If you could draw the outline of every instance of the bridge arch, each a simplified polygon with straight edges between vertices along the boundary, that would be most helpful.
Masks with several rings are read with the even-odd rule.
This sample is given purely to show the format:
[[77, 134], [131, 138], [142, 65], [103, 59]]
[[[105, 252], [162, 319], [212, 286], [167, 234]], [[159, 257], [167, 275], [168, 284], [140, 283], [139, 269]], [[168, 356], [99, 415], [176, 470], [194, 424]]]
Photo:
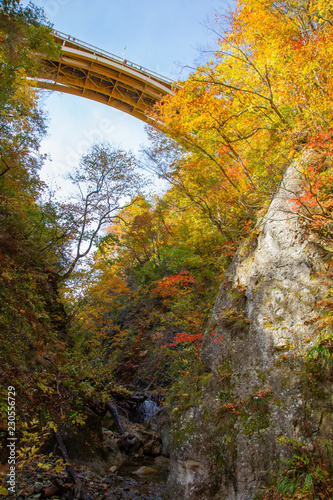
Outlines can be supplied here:
[[166, 95], [171, 94], [172, 81], [146, 69], [112, 54], [92, 46], [60, 32], [54, 31], [55, 40], [62, 46], [59, 60], [46, 60], [41, 74], [34, 85], [40, 88], [81, 96], [113, 107], [136, 117], [145, 122], [150, 122], [149, 113], [156, 102], [160, 100]]

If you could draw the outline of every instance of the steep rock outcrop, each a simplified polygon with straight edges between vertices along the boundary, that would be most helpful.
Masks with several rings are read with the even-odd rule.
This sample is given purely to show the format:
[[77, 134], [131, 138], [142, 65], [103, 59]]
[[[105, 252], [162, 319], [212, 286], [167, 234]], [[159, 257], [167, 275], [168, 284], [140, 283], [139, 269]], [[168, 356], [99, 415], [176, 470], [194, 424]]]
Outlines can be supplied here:
[[333, 255], [309, 237], [300, 217], [294, 212], [292, 199], [295, 193], [301, 191], [301, 178], [295, 163], [287, 171], [265, 217], [258, 226], [254, 236], [244, 243], [238, 251], [221, 287], [215, 304], [210, 326], [202, 343], [201, 358], [210, 374], [205, 378], [197, 404], [182, 412], [171, 429], [172, 447], [169, 478], [167, 488], [170, 498], [197, 499], [253, 500], [258, 488], [269, 480], [270, 475], [292, 451], [288, 443], [293, 439], [300, 440], [307, 449], [312, 450], [318, 437], [333, 439], [332, 398], [332, 379], [318, 382], [315, 394], [311, 393], [303, 357], [316, 338], [315, 319], [319, 314], [316, 304], [333, 284], [324, 274]]

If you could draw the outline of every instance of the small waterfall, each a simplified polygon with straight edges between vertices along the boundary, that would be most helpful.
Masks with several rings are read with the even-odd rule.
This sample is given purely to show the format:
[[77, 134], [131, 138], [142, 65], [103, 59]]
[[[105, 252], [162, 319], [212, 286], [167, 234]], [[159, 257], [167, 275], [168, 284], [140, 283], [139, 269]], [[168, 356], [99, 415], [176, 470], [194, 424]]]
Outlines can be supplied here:
[[138, 423], [142, 423], [149, 419], [157, 412], [159, 408], [157, 404], [151, 399], [148, 399], [144, 401], [137, 407], [135, 414], [135, 421]]

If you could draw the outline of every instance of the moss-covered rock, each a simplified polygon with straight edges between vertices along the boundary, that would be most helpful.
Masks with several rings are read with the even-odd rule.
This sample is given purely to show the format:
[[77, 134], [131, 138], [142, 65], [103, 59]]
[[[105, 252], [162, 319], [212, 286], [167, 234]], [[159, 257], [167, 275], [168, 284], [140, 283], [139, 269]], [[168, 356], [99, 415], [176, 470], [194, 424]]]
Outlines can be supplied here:
[[332, 406], [331, 393], [332, 377], [314, 383], [303, 357], [315, 342], [316, 333], [317, 302], [322, 299], [331, 284], [321, 273], [332, 256], [309, 237], [292, 205], [290, 193], [298, 193], [301, 189], [300, 177], [295, 163], [287, 171], [266, 215], [256, 229], [254, 238], [242, 245], [226, 275], [215, 304], [211, 322], [204, 339], [201, 352], [201, 359], [208, 373], [197, 406], [181, 411], [171, 430], [172, 437], [171, 470], [167, 489], [172, 497], [200, 500], [212, 499], [249, 500], [254, 498], [259, 487], [269, 483], [271, 475], [292, 452], [289, 442], [302, 442], [308, 451], [314, 448], [314, 440], [323, 439], [332, 441], [333, 435], [331, 414]]

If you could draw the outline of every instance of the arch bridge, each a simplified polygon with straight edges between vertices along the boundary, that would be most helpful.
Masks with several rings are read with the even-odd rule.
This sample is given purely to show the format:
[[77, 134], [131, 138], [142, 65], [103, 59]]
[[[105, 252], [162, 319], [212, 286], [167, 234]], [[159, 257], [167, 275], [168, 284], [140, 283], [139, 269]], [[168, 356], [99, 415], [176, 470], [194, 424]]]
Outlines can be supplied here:
[[156, 102], [160, 100], [166, 95], [171, 94], [172, 81], [160, 75], [112, 54], [85, 43], [62, 33], [54, 31], [55, 40], [62, 46], [59, 60], [45, 60], [44, 68], [35, 85], [40, 88], [76, 95], [91, 99], [116, 108], [146, 122], [150, 121], [149, 114]]

